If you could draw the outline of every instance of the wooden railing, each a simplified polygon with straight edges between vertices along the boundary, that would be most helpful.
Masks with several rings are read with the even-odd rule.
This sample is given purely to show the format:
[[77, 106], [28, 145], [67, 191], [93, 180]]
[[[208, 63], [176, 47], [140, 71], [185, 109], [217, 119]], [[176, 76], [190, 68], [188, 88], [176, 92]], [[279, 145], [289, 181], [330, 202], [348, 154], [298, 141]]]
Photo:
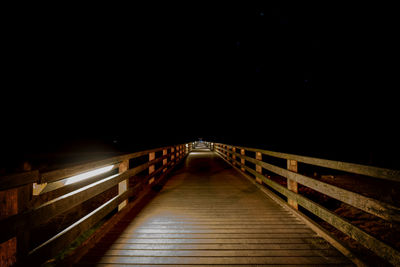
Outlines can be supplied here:
[[[134, 204], [141, 198], [151, 191], [152, 187], [158, 183], [191, 151], [193, 143], [189, 143], [143, 151], [114, 157], [106, 159], [42, 173], [35, 170], [0, 178], [1, 217], [0, 226], [0, 245], [2, 261], [0, 266], [8, 266], [17, 263], [35, 265], [52, 258], [74, 241], [78, 237], [106, 217], [123, 210], [127, 204]], [[53, 225], [55, 220], [64, 214], [68, 214], [68, 218], [73, 220], [63, 229], [42, 241], [37, 231]], [[87, 205], [92, 206], [88, 212]], [[105, 195], [109, 196], [104, 200]]]
[[[287, 205], [296, 211], [299, 205], [310, 212], [352, 238], [368, 249], [372, 251], [392, 264], [396, 266], [400, 266], [400, 253], [389, 245], [379, 240], [328, 209], [317, 203], [298, 193], [298, 184], [302, 185], [368, 213], [390, 222], [400, 222], [400, 208], [392, 205], [339, 187], [298, 173], [297, 170], [298, 162], [320, 167], [332, 169], [355, 174], [358, 174], [391, 181], [400, 182], [400, 171], [350, 163], [322, 159], [276, 152], [258, 149], [214, 143], [215, 151], [231, 164], [247, 174], [258, 183], [269, 187], [287, 198]], [[263, 175], [263, 169], [276, 174], [287, 179], [287, 188]], [[287, 161], [287, 168], [268, 163], [263, 160], [263, 155], [267, 158], [283, 159]], [[252, 163], [256, 168], [249, 167], [246, 162]], [[249, 152], [255, 156], [250, 157], [245, 154]]]

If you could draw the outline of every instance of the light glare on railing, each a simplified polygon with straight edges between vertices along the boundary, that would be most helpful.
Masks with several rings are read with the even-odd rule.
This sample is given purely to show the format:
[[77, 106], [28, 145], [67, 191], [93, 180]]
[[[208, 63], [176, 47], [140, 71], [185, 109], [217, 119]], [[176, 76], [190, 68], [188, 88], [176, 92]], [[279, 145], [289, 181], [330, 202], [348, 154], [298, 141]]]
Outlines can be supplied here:
[[91, 177], [107, 172], [113, 169], [114, 165], [109, 165], [111, 166], [108, 166], [97, 169], [79, 174], [66, 179], [65, 184], [66, 185], [74, 183]]

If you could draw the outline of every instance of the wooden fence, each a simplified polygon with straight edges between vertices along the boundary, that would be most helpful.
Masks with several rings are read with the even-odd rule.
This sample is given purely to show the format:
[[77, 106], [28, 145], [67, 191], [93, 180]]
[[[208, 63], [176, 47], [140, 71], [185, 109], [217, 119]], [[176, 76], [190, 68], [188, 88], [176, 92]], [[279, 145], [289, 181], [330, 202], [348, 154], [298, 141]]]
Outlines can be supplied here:
[[[140, 198], [150, 192], [152, 187], [162, 180], [192, 149], [192, 143], [154, 149], [123, 155], [88, 163], [42, 173], [35, 170], [0, 178], [0, 198], [2, 202], [0, 218], [0, 240], [1, 266], [8, 266], [17, 263], [39, 264], [55, 256], [83, 233], [105, 218], [118, 213], [129, 203], [135, 202]], [[73, 210], [74, 219], [70, 224], [45, 240], [38, 240], [37, 229], [45, 229], [54, 223], [54, 219]], [[96, 205], [86, 214], [82, 214], [83, 206]], [[101, 201], [101, 197], [108, 191], [111, 195], [106, 201]]]
[[[278, 192], [287, 198], [287, 204], [292, 208], [297, 210], [299, 205], [352, 238], [377, 255], [383, 258], [395, 266], [400, 266], [400, 252], [357, 227], [335, 213], [298, 193], [298, 184], [308, 187], [325, 195], [340, 201], [361, 210], [390, 222], [400, 222], [400, 208], [384, 202], [358, 194], [331, 184], [297, 173], [298, 162], [345, 172], [373, 177], [375, 178], [400, 182], [400, 171], [350, 163], [322, 159], [276, 152], [258, 149], [214, 143], [214, 148], [217, 153], [238, 169], [251, 175], [258, 183], [266, 185]], [[287, 179], [287, 188], [269, 178], [263, 174], [263, 169], [276, 174]], [[283, 159], [287, 161], [286, 168], [265, 162], [263, 155], [267, 158]], [[249, 167], [246, 162], [252, 163], [256, 168]], [[255, 155], [251, 157], [245, 154], [250, 152]]]

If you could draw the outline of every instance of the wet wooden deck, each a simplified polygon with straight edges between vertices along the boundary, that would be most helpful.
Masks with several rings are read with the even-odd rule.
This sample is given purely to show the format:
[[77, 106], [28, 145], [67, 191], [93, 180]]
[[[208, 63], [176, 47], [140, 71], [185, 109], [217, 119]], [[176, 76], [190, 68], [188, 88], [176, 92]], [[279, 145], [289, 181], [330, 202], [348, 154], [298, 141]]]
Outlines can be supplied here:
[[92, 249], [80, 260], [80, 265], [107, 265], [111, 266], [132, 265], [144, 266], [161, 265], [177, 266], [184, 265], [233, 265], [237, 266], [260, 265], [301, 266], [319, 265], [340, 266], [352, 265], [350, 261], [316, 234], [301, 221], [270, 199], [240, 174], [215, 154], [204, 149], [190, 154], [182, 167], [173, 174], [159, 194], [155, 197], [136, 215], [127, 216], [121, 221]]

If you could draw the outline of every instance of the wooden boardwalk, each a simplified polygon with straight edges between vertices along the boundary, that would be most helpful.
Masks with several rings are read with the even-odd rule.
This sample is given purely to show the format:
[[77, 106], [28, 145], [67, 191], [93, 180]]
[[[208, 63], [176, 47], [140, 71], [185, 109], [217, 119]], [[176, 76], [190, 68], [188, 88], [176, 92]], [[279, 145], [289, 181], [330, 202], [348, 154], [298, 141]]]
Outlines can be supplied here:
[[186, 265], [233, 265], [238, 266], [259, 265], [304, 266], [326, 265], [333, 266], [352, 266], [351, 262], [325, 241], [319, 237], [305, 224], [269, 198], [214, 153], [204, 150], [199, 150], [191, 153], [186, 160], [183, 167], [175, 171], [164, 187], [138, 214], [128, 215], [122, 220], [93, 248], [81, 260], [79, 265], [107, 265], [111, 266], [132, 265], [144, 266], [163, 265], [175, 266]]

